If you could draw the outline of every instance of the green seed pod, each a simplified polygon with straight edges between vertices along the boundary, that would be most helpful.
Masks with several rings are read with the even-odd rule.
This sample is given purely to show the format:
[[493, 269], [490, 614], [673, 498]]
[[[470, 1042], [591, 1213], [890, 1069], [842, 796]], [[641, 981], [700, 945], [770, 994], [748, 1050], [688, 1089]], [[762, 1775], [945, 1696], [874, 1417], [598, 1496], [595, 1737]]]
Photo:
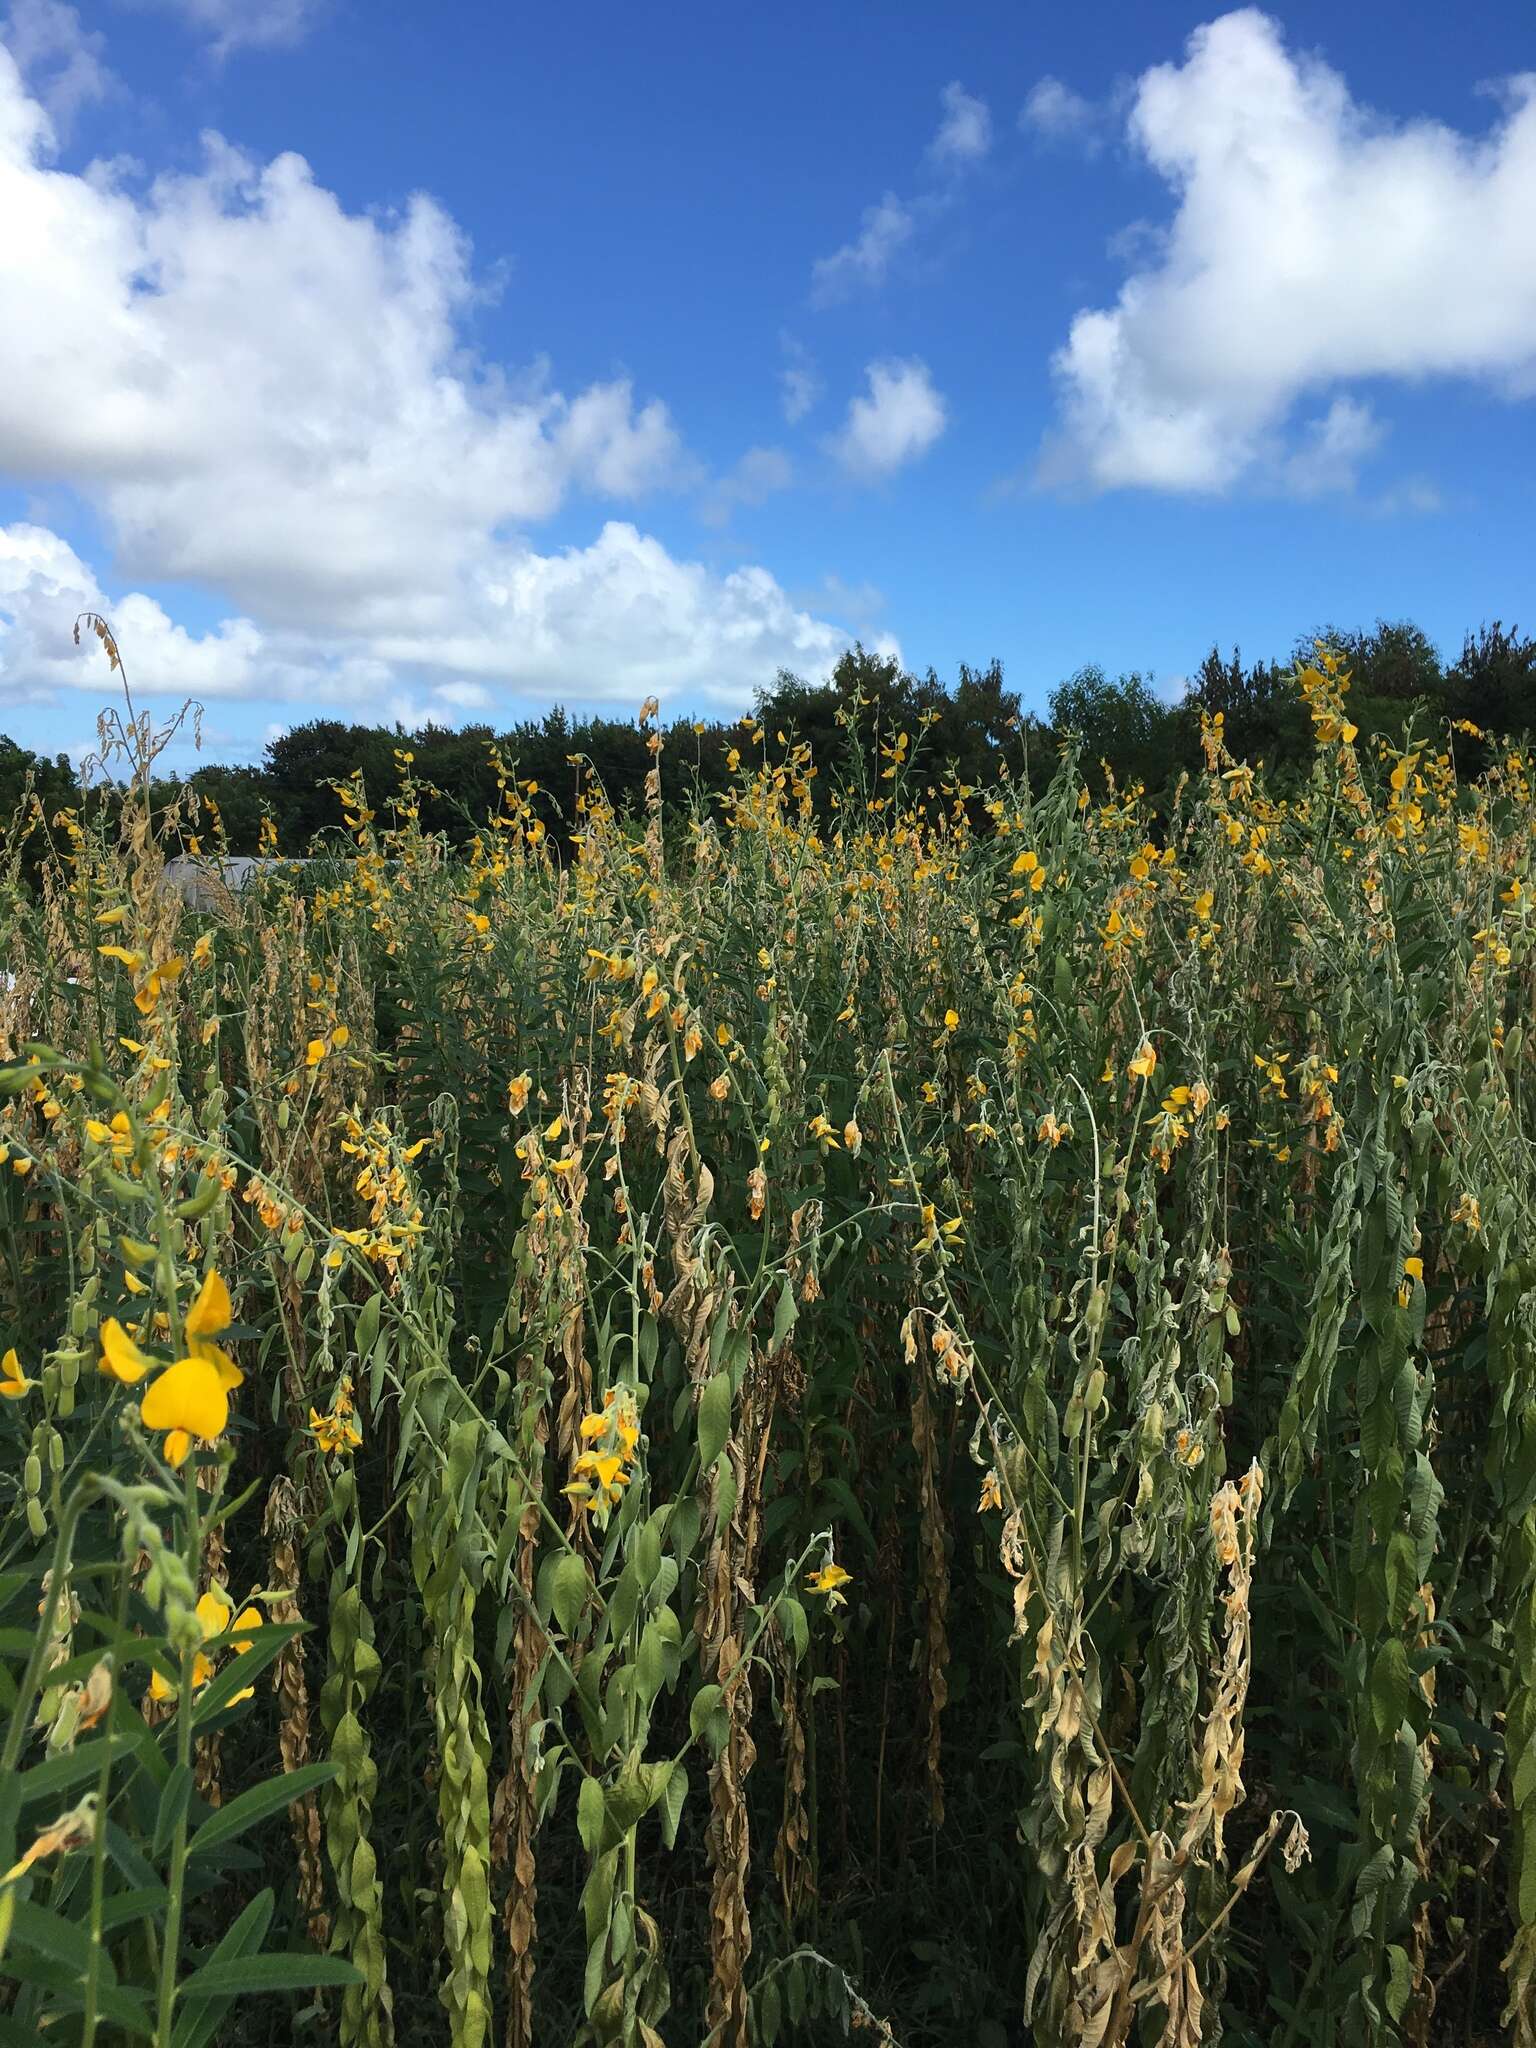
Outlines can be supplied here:
[[82, 1354], [73, 1350], [66, 1350], [55, 1354], [61, 1388], [65, 1390], [73, 1390], [78, 1384]]
[[34, 1539], [40, 1541], [46, 1536], [48, 1527], [47, 1519], [39, 1501], [33, 1497], [27, 1501], [26, 1517], [28, 1529]]
[[175, 1205], [172, 1213], [179, 1220], [187, 1222], [197, 1221], [209, 1212], [222, 1191], [222, 1183], [216, 1178], [211, 1176], [204, 1179], [193, 1196]]
[[61, 1386], [57, 1397], [55, 1411], [62, 1419], [67, 1419], [73, 1414], [75, 1406], [75, 1392], [73, 1384]]
[[56, 1476], [63, 1473], [65, 1462], [63, 1438], [56, 1432], [50, 1434], [48, 1446], [49, 1471]]
[[35, 1497], [40, 1491], [42, 1482], [42, 1464], [37, 1452], [28, 1452], [23, 1464], [23, 1481], [25, 1493]]
[[278, 1105], [277, 1116], [277, 1123], [280, 1130], [286, 1131], [289, 1126], [291, 1112], [289, 1101], [285, 1099]]

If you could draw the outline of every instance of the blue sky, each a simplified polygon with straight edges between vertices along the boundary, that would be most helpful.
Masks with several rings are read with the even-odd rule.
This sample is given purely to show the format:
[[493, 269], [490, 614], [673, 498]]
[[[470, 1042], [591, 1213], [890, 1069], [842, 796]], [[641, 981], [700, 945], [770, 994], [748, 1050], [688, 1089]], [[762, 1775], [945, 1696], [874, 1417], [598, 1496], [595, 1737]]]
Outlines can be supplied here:
[[67, 636], [82, 604], [113, 611], [140, 691], [204, 701], [210, 753], [253, 758], [270, 729], [315, 714], [510, 721], [553, 703], [739, 709], [782, 662], [815, 674], [854, 633], [943, 673], [996, 656], [1030, 705], [1085, 661], [1177, 682], [1214, 640], [1277, 655], [1308, 629], [1411, 615], [1448, 649], [1482, 619], [1533, 621], [1530, 517], [1536, 460], [1536, 107], [1536, 17], [1512, 0], [1475, 9], [1091, 7], [527, 9], [230, 0], [13, 0], [0, 85], [0, 728], [32, 744], [79, 748], [105, 681]]

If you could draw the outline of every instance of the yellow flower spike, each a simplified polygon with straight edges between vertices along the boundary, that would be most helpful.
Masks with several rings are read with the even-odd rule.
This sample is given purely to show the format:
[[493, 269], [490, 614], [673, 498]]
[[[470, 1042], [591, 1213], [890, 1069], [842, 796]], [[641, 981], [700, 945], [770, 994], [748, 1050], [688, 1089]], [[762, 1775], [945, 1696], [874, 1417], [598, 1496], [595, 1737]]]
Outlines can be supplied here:
[[0, 1361], [0, 1397], [10, 1400], [20, 1399], [36, 1386], [37, 1382], [25, 1376], [21, 1369], [16, 1349], [12, 1347], [7, 1349]]
[[146, 1428], [167, 1434], [164, 1454], [173, 1467], [181, 1466], [189, 1452], [193, 1438], [212, 1443], [224, 1433], [229, 1419], [228, 1394], [218, 1366], [206, 1358], [187, 1357], [170, 1366], [153, 1381], [142, 1398], [140, 1414]]
[[99, 1363], [99, 1371], [125, 1384], [135, 1384], [150, 1368], [153, 1361], [142, 1352], [115, 1317], [108, 1317], [99, 1329], [102, 1353]]

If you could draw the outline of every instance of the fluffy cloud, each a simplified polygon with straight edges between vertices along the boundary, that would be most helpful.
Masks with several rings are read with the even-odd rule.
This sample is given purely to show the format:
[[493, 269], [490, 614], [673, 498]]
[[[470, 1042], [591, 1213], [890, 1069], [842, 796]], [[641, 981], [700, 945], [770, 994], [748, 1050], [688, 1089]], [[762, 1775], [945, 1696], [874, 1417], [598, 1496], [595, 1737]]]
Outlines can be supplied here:
[[[884, 282], [896, 257], [909, 245], [920, 228], [942, 216], [957, 197], [958, 175], [986, 155], [992, 140], [991, 115], [985, 102], [965, 92], [958, 82], [951, 82], [941, 90], [942, 120], [925, 154], [930, 173], [929, 188], [908, 202], [889, 190], [862, 214], [859, 233], [827, 257], [817, 259], [813, 266], [811, 304], [822, 308]], [[945, 174], [936, 181], [933, 172]]]
[[786, 423], [796, 425], [818, 402], [823, 388], [814, 364], [804, 346], [790, 334], [784, 332], [781, 336], [781, 346], [788, 361], [780, 373], [781, 407]]
[[941, 93], [943, 112], [940, 126], [929, 148], [929, 155], [940, 164], [950, 166], [975, 162], [987, 154], [992, 142], [991, 115], [985, 102], [966, 92], [958, 82], [950, 82]]
[[1137, 82], [1129, 138], [1176, 193], [1178, 205], [1157, 259], [1128, 278], [1113, 308], [1079, 312], [1055, 361], [1063, 402], [1063, 433], [1045, 450], [1043, 480], [1219, 493], [1247, 474], [1315, 490], [1321, 463], [1338, 462], [1346, 475], [1379, 434], [1367, 411], [1338, 387], [1359, 379], [1478, 378], [1514, 397], [1536, 390], [1536, 272], [1529, 225], [1536, 216], [1536, 73], [1509, 82], [1492, 132], [1474, 139], [1430, 120], [1394, 124], [1354, 102], [1343, 79], [1319, 59], [1287, 52], [1276, 22], [1252, 8], [1222, 17], [1191, 36], [1184, 63], [1156, 66]]
[[854, 289], [882, 284], [897, 252], [910, 241], [916, 225], [912, 211], [893, 193], [887, 192], [880, 201], [863, 212], [859, 235], [829, 256], [817, 260], [813, 267], [812, 302], [823, 306], [848, 296]]
[[701, 515], [707, 524], [718, 526], [726, 524], [736, 506], [755, 507], [765, 502], [768, 497], [788, 489], [793, 481], [793, 466], [787, 454], [781, 448], [757, 446], [746, 451], [729, 474], [718, 481], [706, 495], [701, 508]]
[[[0, 702], [44, 702], [60, 686], [103, 695], [106, 675], [91, 641], [77, 651], [70, 628], [81, 610], [103, 610], [113, 618], [136, 692], [330, 704], [375, 715], [383, 705], [418, 702], [407, 678], [428, 678], [423, 716], [488, 709], [498, 688], [532, 696], [629, 703], [651, 693], [738, 706], [781, 666], [820, 676], [848, 643], [846, 632], [796, 607], [767, 570], [747, 566], [724, 576], [675, 558], [628, 522], [609, 521], [590, 546], [549, 554], [507, 547], [466, 580], [458, 616], [355, 637], [263, 628], [247, 617], [230, 618], [202, 636], [190, 634], [144, 593], [108, 594], [66, 541], [46, 529], [22, 523], [0, 528]], [[434, 670], [452, 679], [430, 682]]]
[[[158, 603], [141, 593], [126, 593], [110, 605], [92, 572], [65, 540], [47, 529], [28, 523], [0, 527], [0, 699], [12, 702], [46, 701], [56, 687], [84, 689], [98, 698], [107, 693], [105, 662], [85, 658], [74, 644], [73, 625], [80, 612], [109, 610], [127, 656], [131, 654], [130, 680], [142, 680], [172, 695], [208, 697], [247, 695], [255, 685], [263, 637], [249, 619], [233, 619], [199, 638], [173, 622]], [[86, 643], [91, 656], [97, 652], [93, 638]]]
[[323, 9], [323, 0], [140, 0], [140, 4], [152, 5], [182, 17], [189, 27], [206, 41], [212, 55], [220, 60], [241, 48], [280, 49], [295, 47], [316, 23]]
[[75, 8], [57, 0], [12, 0], [5, 18], [0, 23], [0, 41], [7, 47], [33, 95], [47, 113], [55, 134], [67, 135], [81, 109], [117, 91], [117, 83], [105, 60], [105, 38], [98, 32], [85, 29]]
[[831, 445], [836, 457], [851, 474], [868, 479], [884, 478], [925, 453], [942, 434], [947, 421], [945, 402], [933, 386], [927, 366], [918, 359], [875, 362], [867, 367], [868, 395], [857, 395], [851, 400], [844, 426]]
[[[835, 628], [796, 611], [764, 570], [715, 577], [612, 519], [588, 547], [540, 555], [523, 532], [574, 496], [627, 502], [692, 476], [667, 409], [619, 379], [567, 396], [539, 368], [517, 378], [467, 350], [463, 321], [481, 296], [463, 235], [432, 200], [417, 196], [398, 215], [350, 215], [296, 155], [259, 165], [213, 137], [198, 171], [141, 184], [113, 165], [76, 175], [52, 167], [49, 120], [0, 48], [0, 301], [27, 314], [0, 324], [0, 477], [25, 487], [70, 488], [97, 513], [127, 580], [190, 583], [214, 592], [233, 623], [198, 641], [136, 609], [148, 640], [137, 642], [118, 598], [117, 617], [142, 682], [219, 693], [364, 699], [404, 664], [433, 679], [625, 699], [660, 688], [705, 688], [742, 701], [783, 663], [824, 668], [844, 642]], [[39, 529], [25, 528], [26, 576], [11, 562], [3, 688], [12, 695], [61, 678], [27, 620], [51, 569], [38, 565]]]
[[1045, 75], [1031, 89], [1019, 118], [1020, 128], [1048, 142], [1074, 144], [1092, 155], [1102, 146], [1104, 114], [1102, 109], [1053, 76]]

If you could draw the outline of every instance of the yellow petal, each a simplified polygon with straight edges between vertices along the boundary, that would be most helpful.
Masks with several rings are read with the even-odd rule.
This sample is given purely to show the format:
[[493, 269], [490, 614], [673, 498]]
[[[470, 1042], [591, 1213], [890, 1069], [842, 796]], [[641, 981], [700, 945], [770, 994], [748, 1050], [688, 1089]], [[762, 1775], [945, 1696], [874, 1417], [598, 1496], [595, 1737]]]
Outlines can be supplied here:
[[[264, 1618], [260, 1610], [253, 1606], [242, 1609], [230, 1626], [231, 1630], [250, 1630], [254, 1632], [264, 1626]], [[235, 1638], [234, 1647], [237, 1652], [243, 1654], [252, 1647], [252, 1635], [246, 1635]]]
[[20, 1398], [36, 1384], [22, 1373], [16, 1349], [12, 1347], [7, 1349], [0, 1363], [0, 1396], [10, 1399]]
[[164, 1448], [166, 1457], [173, 1469], [179, 1469], [186, 1459], [192, 1447], [192, 1437], [185, 1430], [175, 1429], [167, 1435]]
[[108, 1317], [101, 1326], [100, 1337], [102, 1348], [100, 1371], [126, 1384], [135, 1384], [149, 1369], [151, 1362], [139, 1349], [116, 1318]]
[[233, 1318], [231, 1298], [227, 1285], [217, 1271], [210, 1271], [205, 1277], [197, 1297], [187, 1315], [186, 1328], [188, 1337], [213, 1337], [228, 1328]]
[[182, 1358], [157, 1377], [144, 1394], [140, 1411], [146, 1428], [182, 1432], [207, 1440], [216, 1439], [228, 1424], [228, 1397], [217, 1367], [203, 1358]]
[[224, 1632], [228, 1624], [231, 1608], [217, 1590], [210, 1589], [201, 1596], [196, 1604], [195, 1612], [205, 1641]]

